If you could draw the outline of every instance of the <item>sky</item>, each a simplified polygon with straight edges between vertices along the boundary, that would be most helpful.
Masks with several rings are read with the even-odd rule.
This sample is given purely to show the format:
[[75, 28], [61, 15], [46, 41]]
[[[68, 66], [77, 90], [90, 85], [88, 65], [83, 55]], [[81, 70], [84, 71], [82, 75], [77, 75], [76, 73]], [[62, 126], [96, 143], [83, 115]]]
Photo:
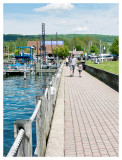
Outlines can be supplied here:
[[84, 3], [42, 3], [10, 3], [7, 3], [3, 4], [3, 33], [6, 34], [13, 34], [34, 35], [41, 34], [41, 24], [45, 22], [45, 33], [48, 34], [54, 34], [58, 31], [58, 34], [93, 34], [114, 35], [119, 35], [119, 7], [118, 3]]

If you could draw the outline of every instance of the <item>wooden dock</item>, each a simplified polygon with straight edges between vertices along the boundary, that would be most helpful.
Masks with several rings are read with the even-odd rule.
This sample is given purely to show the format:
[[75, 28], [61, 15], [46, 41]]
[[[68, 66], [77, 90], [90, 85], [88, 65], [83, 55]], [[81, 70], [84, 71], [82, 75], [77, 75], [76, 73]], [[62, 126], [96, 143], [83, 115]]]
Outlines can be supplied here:
[[56, 72], [57, 69], [38, 69], [37, 72]]
[[57, 69], [36, 69], [38, 70], [32, 69], [26, 69], [26, 71], [23, 70], [25, 69], [4, 69], [3, 72], [4, 74], [9, 75], [20, 74], [24, 74], [24, 72], [28, 73], [33, 72], [37, 73], [46, 72], [52, 72], [50, 73], [54, 72], [52, 73], [56, 72]]

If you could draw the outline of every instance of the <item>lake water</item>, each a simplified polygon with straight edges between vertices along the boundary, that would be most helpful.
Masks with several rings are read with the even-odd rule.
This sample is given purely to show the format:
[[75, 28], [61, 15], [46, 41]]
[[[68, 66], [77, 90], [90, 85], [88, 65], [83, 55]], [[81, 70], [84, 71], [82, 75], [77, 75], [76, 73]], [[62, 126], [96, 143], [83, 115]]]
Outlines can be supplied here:
[[[38, 76], [32, 75], [28, 75], [26, 80], [25, 81], [23, 76], [14, 76], [4, 77], [3, 85], [4, 84], [3, 90], [4, 94], [3, 101], [3, 135], [4, 135], [3, 139], [3, 143], [4, 147], [3, 146], [4, 151], [3, 152], [3, 156], [6, 156], [10, 149], [14, 141], [14, 122], [18, 119], [30, 119], [31, 116], [35, 108], [35, 96], [38, 95], [43, 94], [43, 90], [44, 90], [51, 79], [51, 78], [54, 73], [41, 73], [43, 74]], [[33, 152], [34, 152], [36, 144], [36, 139], [35, 128], [36, 124], [34, 120], [33, 125], [32, 133], [33, 135]]]

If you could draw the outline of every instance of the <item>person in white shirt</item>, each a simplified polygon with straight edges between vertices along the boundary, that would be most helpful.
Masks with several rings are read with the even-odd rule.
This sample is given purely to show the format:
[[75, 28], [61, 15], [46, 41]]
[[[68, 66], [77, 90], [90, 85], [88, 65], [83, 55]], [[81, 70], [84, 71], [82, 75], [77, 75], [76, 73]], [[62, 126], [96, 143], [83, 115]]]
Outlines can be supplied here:
[[66, 66], [68, 66], [68, 57], [66, 57]]
[[77, 60], [76, 59], [73, 54], [72, 57], [70, 60], [70, 68], [72, 68], [72, 72], [73, 72], [72, 76], [74, 76], [74, 72]]

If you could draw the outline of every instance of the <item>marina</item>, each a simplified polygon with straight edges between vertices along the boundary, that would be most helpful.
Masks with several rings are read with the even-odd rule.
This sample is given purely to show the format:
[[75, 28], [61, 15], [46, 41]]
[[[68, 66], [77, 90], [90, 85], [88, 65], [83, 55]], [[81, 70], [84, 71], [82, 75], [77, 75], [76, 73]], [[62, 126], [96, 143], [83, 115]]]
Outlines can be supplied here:
[[[42, 73], [42, 75], [36, 75], [38, 76], [32, 75], [28, 75], [25, 82], [23, 79], [23, 76], [10, 76], [4, 77], [4, 96], [3, 103], [4, 107], [3, 111], [4, 117], [3, 116], [4, 130], [4, 152], [4, 156], [6, 156], [14, 141], [14, 122], [18, 119], [28, 119], [31, 115], [33, 112], [35, 108], [35, 99], [36, 95], [43, 95], [46, 87], [49, 83], [54, 73]], [[35, 138], [36, 140], [35, 134], [35, 130], [33, 130], [33, 137], [34, 135], [33, 142], [33, 150], [36, 144]], [[34, 123], [34, 129], [35, 127], [35, 121]], [[8, 138], [8, 134], [9, 136], [9, 141]]]
[[[34, 51], [36, 48], [35, 46], [17, 47], [19, 50], [19, 55], [15, 55], [14, 58], [8, 60], [4, 62], [4, 68], [3, 72], [4, 78], [4, 132], [4, 156], [43, 156], [45, 152], [45, 146], [49, 132], [55, 104], [56, 100], [56, 96], [58, 92], [58, 88], [60, 80], [60, 75], [62, 71], [63, 63], [58, 63], [58, 51], [57, 53], [57, 57], [49, 57], [46, 52], [45, 43], [45, 25], [46, 24], [42, 23], [42, 40], [40, 43], [40, 55], [34, 56]], [[43, 119], [43, 122], [46, 126], [42, 129], [43, 137], [40, 137], [45, 140], [43, 144], [40, 144], [38, 147], [38, 143], [43, 143], [36, 140], [39, 139], [39, 133], [37, 125], [38, 125], [38, 114], [40, 114], [40, 110], [44, 109], [45, 105], [50, 105], [49, 108], [50, 108], [48, 112], [46, 111], [42, 114], [47, 114], [48, 117]], [[23, 134], [23, 139], [21, 143], [21, 147], [17, 144], [16, 139], [14, 143], [14, 138], [20, 134], [19, 129]], [[19, 124], [19, 128], [15, 125], [24, 120], [26, 125], [26, 120], [24, 119], [29, 119], [29, 116], [31, 121], [31, 128], [23, 125], [23, 123]], [[28, 129], [32, 129], [29, 132], [30, 136], [28, 141], [25, 135], [24, 137], [24, 130], [28, 130]], [[29, 49], [30, 53], [24, 53], [24, 49]], [[56, 32], [56, 41], [54, 42], [56, 46], [58, 45], [57, 36]], [[41, 96], [41, 100], [38, 101], [38, 97]], [[21, 131], [21, 127], [25, 127], [23, 131]], [[44, 103], [46, 96], [47, 98], [46, 103]], [[8, 134], [10, 134], [9, 141], [8, 140]], [[12, 146], [16, 144], [16, 148]], [[22, 145], [26, 146], [23, 149]], [[42, 102], [38, 105], [39, 101]], [[40, 145], [41, 145], [41, 152], [40, 149]], [[37, 107], [39, 109], [36, 111]], [[52, 46], [52, 41], [51, 44]], [[36, 116], [37, 113], [37, 118]], [[35, 120], [36, 117], [36, 122]]]

